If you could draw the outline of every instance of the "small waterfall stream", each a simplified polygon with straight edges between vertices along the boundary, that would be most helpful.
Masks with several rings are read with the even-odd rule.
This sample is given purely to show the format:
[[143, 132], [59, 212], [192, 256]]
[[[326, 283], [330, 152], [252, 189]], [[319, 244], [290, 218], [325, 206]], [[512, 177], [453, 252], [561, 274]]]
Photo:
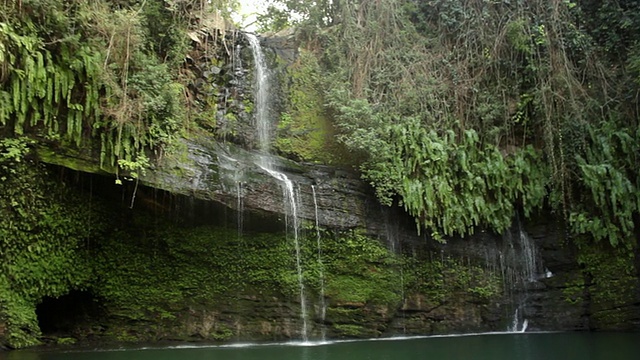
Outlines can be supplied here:
[[255, 67], [255, 117], [257, 132], [259, 150], [266, 154], [269, 154], [270, 131], [269, 111], [269, 100], [268, 96], [270, 87], [268, 68], [258, 39], [255, 35], [247, 33], [246, 35], [251, 47], [254, 59]]
[[298, 280], [301, 312], [302, 326], [301, 335], [304, 342], [308, 341], [307, 308], [306, 303], [305, 288], [303, 278], [301, 259], [301, 249], [299, 241], [299, 223], [297, 215], [297, 208], [298, 208], [292, 181], [284, 174], [266, 167], [263, 167], [272, 177], [280, 181], [284, 184], [283, 195], [289, 209], [289, 214], [291, 214], [294, 239], [294, 243], [296, 258], [296, 267]]
[[319, 220], [317, 199], [316, 194], [315, 185], [311, 185], [313, 197], [315, 214], [315, 226], [316, 230], [317, 250], [317, 260], [319, 265], [320, 287], [320, 318], [323, 325], [321, 329], [321, 339], [324, 341], [326, 338], [326, 328], [324, 325], [326, 318], [325, 286], [324, 264], [322, 258], [321, 235], [319, 225]]
[[[239, 179], [236, 183], [236, 189], [237, 225], [237, 237], [236, 241], [237, 251], [242, 255], [246, 250], [246, 244], [244, 240], [244, 203], [243, 182]], [[238, 304], [240, 303], [241, 293], [244, 289], [239, 289], [236, 295], [236, 304], [235, 309], [239, 315], [234, 322], [236, 338], [239, 339], [242, 331], [241, 322], [241, 316], [242, 312], [239, 308]], [[243, 276], [242, 274], [246, 260], [240, 256], [237, 275], [240, 280]], [[240, 288], [244, 288], [243, 284]]]
[[496, 276], [502, 278], [502, 286], [506, 301], [503, 315], [509, 321], [504, 324], [506, 331], [513, 332], [525, 332], [530, 324], [527, 316], [534, 315], [536, 310], [529, 305], [530, 291], [538, 289], [543, 285], [537, 282], [542, 278], [550, 277], [554, 275], [544, 267], [538, 250], [534, 241], [525, 230], [517, 215], [513, 222], [513, 226], [502, 235], [502, 239], [487, 243], [483, 245], [485, 253], [485, 269]]
[[255, 115], [258, 143], [258, 148], [264, 155], [260, 156], [257, 164], [271, 176], [283, 184], [283, 196], [286, 206], [292, 219], [293, 234], [296, 258], [296, 267], [298, 280], [300, 301], [300, 315], [302, 322], [301, 336], [304, 342], [308, 342], [307, 309], [301, 257], [301, 250], [299, 238], [299, 226], [297, 204], [293, 183], [285, 174], [276, 170], [272, 161], [269, 156], [270, 131], [269, 100], [269, 90], [270, 86], [268, 68], [258, 39], [255, 35], [246, 33], [246, 35], [251, 47], [255, 64]]
[[[402, 256], [402, 250], [399, 233], [399, 225], [397, 220], [391, 211], [381, 206], [381, 211], [383, 215], [385, 229], [388, 249], [394, 254]], [[404, 309], [407, 304], [407, 297], [405, 291], [405, 285], [404, 264], [399, 267], [400, 282], [399, 287], [401, 303], [400, 307], [402, 319], [402, 334], [407, 334], [406, 323], [406, 314]]]
[[519, 308], [516, 308], [511, 325], [511, 326], [508, 327], [508, 331], [511, 332], [525, 332], [528, 326], [528, 320], [524, 318], [522, 318], [522, 325], [520, 325], [521, 319], [519, 315]]
[[236, 203], [237, 209], [237, 228], [238, 240], [242, 240], [243, 236], [244, 226], [244, 199], [243, 192], [242, 181], [237, 181], [237, 205]]
[[515, 332], [525, 332], [528, 326], [528, 321], [525, 317], [525, 307], [529, 296], [528, 289], [540, 276], [543, 272], [534, 242], [524, 230], [519, 219], [516, 216], [516, 223], [517, 227], [512, 231], [506, 233], [504, 239], [505, 243], [503, 252], [500, 254], [501, 258], [501, 267], [505, 282], [505, 287], [512, 299], [512, 303], [515, 308], [510, 326], [508, 326], [508, 331]]

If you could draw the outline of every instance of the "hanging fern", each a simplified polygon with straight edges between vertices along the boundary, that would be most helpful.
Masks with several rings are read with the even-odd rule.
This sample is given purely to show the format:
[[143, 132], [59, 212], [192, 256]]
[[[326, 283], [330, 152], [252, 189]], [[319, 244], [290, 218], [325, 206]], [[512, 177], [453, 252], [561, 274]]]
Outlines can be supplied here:
[[[97, 99], [100, 86], [100, 68], [95, 65], [98, 59], [87, 56], [95, 50], [84, 46], [74, 50], [64, 43], [59, 46], [59, 53], [54, 53], [45, 47], [41, 39], [35, 34], [19, 35], [8, 23], [0, 27], [0, 33], [4, 40], [3, 49], [10, 50], [9, 81], [4, 85], [0, 99], [2, 103], [1, 121], [3, 126], [10, 125], [16, 135], [21, 135], [33, 128], [43, 127], [47, 135], [59, 134], [80, 147], [83, 139], [83, 123], [92, 123], [99, 112], [99, 103]], [[83, 105], [77, 102], [83, 97], [84, 87], [92, 90]], [[65, 118], [64, 133], [60, 134], [60, 118]]]
[[[70, 3], [60, 0], [47, 0], [46, 5], [39, 1], [0, 3], [0, 125], [8, 135], [38, 135], [64, 142], [65, 146], [72, 144], [83, 150], [95, 149], [89, 141], [99, 142], [101, 166], [117, 168], [119, 160], [125, 160], [128, 164], [142, 158], [146, 151], [159, 150], [174, 141], [185, 123], [185, 86], [177, 80], [178, 68], [188, 48], [183, 32], [193, 23], [189, 17], [177, 16], [160, 1], [113, 5], [112, 1], [82, 1]], [[223, 7], [224, 1], [205, 2], [199, 7]], [[171, 29], [167, 34], [154, 33], [148, 29], [159, 29], [158, 26]], [[158, 43], [158, 39], [166, 41], [176, 47], [170, 51]]]
[[630, 247], [635, 245], [634, 230], [639, 225], [634, 222], [634, 215], [640, 213], [640, 173], [638, 169], [640, 157], [640, 129], [616, 128], [611, 121], [596, 129], [590, 129], [591, 146], [584, 157], [578, 155], [577, 160], [580, 172], [580, 178], [579, 185], [584, 189], [580, 206], [576, 207], [570, 216], [570, 223], [575, 233], [580, 234], [589, 234], [596, 240], [607, 239], [614, 246], [621, 244]]
[[[470, 234], [479, 226], [487, 226], [500, 233], [509, 227], [517, 204], [521, 204], [527, 214], [541, 207], [546, 193], [547, 176], [539, 156], [530, 146], [510, 156], [504, 157], [495, 146], [480, 144], [476, 131], [468, 130], [459, 138], [450, 130], [440, 135], [423, 127], [416, 121], [410, 121], [404, 124], [392, 126], [390, 141], [396, 144], [393, 157], [396, 163], [394, 168], [401, 172], [402, 182], [395, 190], [401, 197], [401, 202], [405, 209], [416, 218], [418, 228], [424, 227], [431, 230], [436, 237], [440, 235]], [[382, 172], [365, 172], [368, 177], [384, 176]]]

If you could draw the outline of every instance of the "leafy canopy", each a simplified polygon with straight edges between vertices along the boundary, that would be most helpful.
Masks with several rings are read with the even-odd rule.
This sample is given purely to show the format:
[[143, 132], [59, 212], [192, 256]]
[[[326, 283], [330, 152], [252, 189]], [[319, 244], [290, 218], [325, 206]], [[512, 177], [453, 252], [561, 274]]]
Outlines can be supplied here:
[[516, 210], [527, 215], [544, 205], [568, 219], [575, 234], [589, 234], [596, 239], [607, 239], [613, 244], [631, 241], [638, 217], [640, 174], [638, 168], [638, 99], [640, 46], [634, 35], [640, 27], [640, 4], [636, 1], [481, 1], [347, 0], [343, 1], [277, 1], [283, 9], [299, 13], [298, 33], [307, 44], [318, 51], [325, 84], [326, 111], [333, 114], [343, 143], [366, 159], [361, 165], [363, 177], [371, 182], [383, 204], [399, 203], [416, 218], [417, 226], [429, 229], [434, 235], [468, 234], [477, 226], [503, 231]]

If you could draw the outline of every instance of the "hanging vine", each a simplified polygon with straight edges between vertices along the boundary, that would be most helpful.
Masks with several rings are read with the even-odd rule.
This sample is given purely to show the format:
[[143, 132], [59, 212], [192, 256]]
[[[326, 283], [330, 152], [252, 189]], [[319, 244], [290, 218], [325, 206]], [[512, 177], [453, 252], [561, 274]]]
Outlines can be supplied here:
[[101, 166], [131, 173], [130, 167], [148, 166], [150, 154], [161, 155], [164, 150], [178, 139], [182, 130], [188, 127], [185, 80], [181, 71], [189, 43], [188, 31], [206, 21], [208, 16], [219, 17], [217, 9], [226, 8], [229, 2], [225, 0], [206, 2], [198, 0], [179, 1], [146, 0], [142, 1], [34, 0], [21, 2], [3, 2], [0, 7], [0, 126], [4, 136], [36, 135], [46, 139], [72, 145], [85, 151], [99, 151]]
[[0, 92], [0, 125], [10, 128], [18, 136], [32, 129], [42, 131], [45, 137], [62, 136], [65, 140], [80, 146], [83, 140], [84, 122], [89, 126], [100, 115], [100, 105], [98, 99], [100, 69], [96, 66], [97, 56], [86, 46], [71, 49], [68, 43], [61, 43], [57, 54], [47, 50], [41, 39], [33, 35], [21, 35], [8, 23], [0, 23], [0, 38], [2, 42], [0, 61], [4, 60], [3, 67], [6, 71]]
[[[328, 111], [334, 115], [341, 141], [366, 159], [361, 165], [363, 176], [374, 186], [383, 204], [401, 203], [422, 227], [436, 234], [467, 234], [479, 225], [503, 231], [516, 210], [528, 213], [544, 204], [571, 223], [574, 235], [585, 233], [617, 244], [629, 238], [639, 216], [635, 202], [638, 196], [638, 166], [629, 143], [624, 149], [615, 141], [621, 133], [634, 140], [638, 119], [638, 48], [633, 36], [640, 25], [638, 2], [519, 1], [445, 0], [425, 1], [359, 0], [340, 2], [339, 12], [333, 12], [330, 24], [311, 15], [323, 5], [312, 1], [280, 2], [299, 12], [310, 6], [302, 25], [302, 37], [321, 49]], [[472, 163], [464, 168], [458, 160], [463, 158]]]

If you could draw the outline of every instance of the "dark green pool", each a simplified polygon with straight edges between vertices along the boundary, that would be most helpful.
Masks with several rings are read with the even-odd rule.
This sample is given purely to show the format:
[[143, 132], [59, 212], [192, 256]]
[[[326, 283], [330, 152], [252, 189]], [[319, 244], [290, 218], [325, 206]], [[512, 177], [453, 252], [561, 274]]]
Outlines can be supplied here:
[[239, 360], [350, 360], [373, 359], [395, 360], [428, 359], [485, 359], [489, 360], [514, 359], [567, 359], [640, 360], [640, 333], [510, 333], [508, 334], [478, 334], [474, 335], [351, 341], [342, 341], [318, 343], [307, 343], [239, 344], [220, 346], [181, 345], [166, 347], [90, 350], [24, 350], [0, 354], [0, 359], [13, 360], [165, 360], [189, 359], [200, 360], [234, 359]]

